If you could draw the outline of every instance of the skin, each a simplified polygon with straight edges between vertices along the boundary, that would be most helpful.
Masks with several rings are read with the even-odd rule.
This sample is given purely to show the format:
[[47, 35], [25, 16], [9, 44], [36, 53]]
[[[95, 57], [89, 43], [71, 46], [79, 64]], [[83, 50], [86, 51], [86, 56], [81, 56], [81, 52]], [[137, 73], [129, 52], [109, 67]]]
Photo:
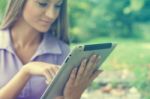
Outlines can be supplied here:
[[95, 55], [92, 55], [89, 59], [85, 59], [81, 62], [79, 70], [75, 69], [73, 70], [67, 83], [64, 90], [64, 96], [60, 98], [65, 99], [80, 99], [82, 95], [82, 94], [85, 90], [91, 83], [102, 71], [100, 70], [95, 71], [96, 64], [97, 64], [100, 59], [100, 58]]
[[[19, 94], [19, 93], [23, 88], [28, 81], [32, 76], [41, 76], [45, 77], [46, 81], [47, 84], [51, 82], [52, 79], [56, 74], [59, 69], [55, 64], [49, 64], [41, 62], [32, 62], [28, 63], [30, 59], [31, 58], [41, 42], [43, 33], [47, 31], [51, 26], [54, 21], [56, 20], [59, 15], [61, 1], [57, 0], [44, 0], [27, 0], [26, 4], [24, 8], [21, 16], [16, 22], [11, 29], [11, 35], [13, 43], [14, 48], [17, 55], [20, 59], [24, 65], [20, 71], [2, 88], [0, 90], [0, 99], [15, 99]], [[102, 71], [95, 71], [95, 67], [97, 63], [97, 61], [101, 59], [97, 56], [97, 55], [93, 55], [87, 59], [82, 60], [81, 63], [79, 70], [75, 69], [73, 70], [67, 83], [66, 84], [64, 91], [64, 95], [56, 97], [56, 99], [80, 99], [82, 94], [84, 91], [88, 86], [101, 72]], [[27, 50], [30, 49], [30, 51]]]
[[[22, 13], [22, 18], [21, 16], [11, 29], [12, 35], [12, 40], [17, 54], [21, 60], [22, 60], [23, 64], [27, 63], [29, 60], [33, 55], [35, 51], [39, 45], [42, 39], [42, 33], [45, 33], [50, 28], [52, 23], [55, 21], [59, 14], [60, 8], [61, 7], [59, 7], [62, 2], [62, 1], [55, 0], [51, 0], [51, 3], [50, 1], [44, 2], [42, 2], [47, 0], [45, 0], [27, 0], [26, 4]], [[42, 3], [43, 4], [48, 4], [47, 6], [43, 6], [39, 5]], [[28, 50], [30, 47], [30, 53]], [[24, 52], [25, 54], [22, 53]], [[25, 31], [22, 31], [23, 30]]]

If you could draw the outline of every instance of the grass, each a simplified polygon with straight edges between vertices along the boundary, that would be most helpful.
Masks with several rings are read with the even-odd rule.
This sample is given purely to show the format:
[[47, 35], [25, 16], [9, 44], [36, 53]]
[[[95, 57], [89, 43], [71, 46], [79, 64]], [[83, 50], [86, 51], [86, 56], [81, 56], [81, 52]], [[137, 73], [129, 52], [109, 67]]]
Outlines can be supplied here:
[[[127, 69], [131, 71], [135, 76], [136, 78], [134, 82], [131, 82], [133, 86], [134, 86], [139, 89], [144, 98], [141, 99], [150, 99], [150, 95], [146, 93], [149, 92], [150, 92], [150, 73], [148, 76], [148, 72], [150, 72], [150, 47], [150, 42], [142, 41], [143, 40], [129, 39], [121, 39], [103, 38], [95, 38], [97, 39], [93, 39], [86, 42], [83, 42], [83, 44], [88, 43], [95, 43], [110, 42], [114, 42], [118, 44], [118, 46], [117, 47], [105, 62], [102, 67], [103, 70], [106, 71], [111, 71]], [[72, 44], [72, 46], [76, 45], [77, 44]], [[97, 86], [99, 85], [95, 85], [93, 87]]]
[[[150, 52], [149, 54], [150, 48], [150, 43], [148, 42], [138, 40], [128, 39], [117, 39], [101, 38], [97, 38], [95, 39], [89, 40], [88, 42], [84, 42], [83, 44], [90, 43], [96, 43], [109, 42], [113, 42], [117, 43], [117, 47], [116, 48], [107, 60], [103, 65], [102, 68], [103, 66], [103, 68], [108, 70], [108, 69], [112, 70], [117, 69], [130, 68], [128, 69], [134, 70], [136, 68], [143, 68], [147, 67], [150, 63]], [[76, 44], [72, 44], [73, 47]]]

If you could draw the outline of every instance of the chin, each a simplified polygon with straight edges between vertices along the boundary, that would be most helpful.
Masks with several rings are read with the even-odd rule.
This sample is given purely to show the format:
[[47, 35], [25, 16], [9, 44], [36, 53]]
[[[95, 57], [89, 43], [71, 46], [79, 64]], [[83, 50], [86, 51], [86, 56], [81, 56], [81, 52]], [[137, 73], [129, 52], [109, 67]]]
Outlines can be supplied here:
[[37, 31], [44, 33], [48, 31], [49, 30], [49, 26], [48, 28], [44, 27], [39, 27], [41, 28], [36, 28]]

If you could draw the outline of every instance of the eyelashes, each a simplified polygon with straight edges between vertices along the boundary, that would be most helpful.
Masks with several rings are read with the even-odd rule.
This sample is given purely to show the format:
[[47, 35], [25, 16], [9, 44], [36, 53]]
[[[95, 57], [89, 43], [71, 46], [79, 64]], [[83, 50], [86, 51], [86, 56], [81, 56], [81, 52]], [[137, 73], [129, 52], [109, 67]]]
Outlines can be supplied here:
[[44, 8], [48, 7], [48, 3], [44, 3], [38, 2], [39, 6]]
[[[38, 1], [39, 6], [43, 8], [47, 8], [49, 5], [49, 3], [39, 2]], [[57, 5], [59, 4], [55, 5], [55, 8], [59, 8], [57, 9], [61, 8], [62, 4]]]

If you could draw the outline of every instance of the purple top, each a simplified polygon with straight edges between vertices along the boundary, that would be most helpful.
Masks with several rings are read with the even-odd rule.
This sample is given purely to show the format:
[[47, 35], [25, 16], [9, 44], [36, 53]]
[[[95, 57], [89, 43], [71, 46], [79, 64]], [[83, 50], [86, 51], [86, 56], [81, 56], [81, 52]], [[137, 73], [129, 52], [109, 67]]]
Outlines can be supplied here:
[[[7, 30], [0, 30], [0, 88], [2, 88], [11, 78], [21, 69], [23, 65], [21, 61], [16, 54], [13, 48], [10, 34], [9, 29], [5, 29]], [[39, 61], [54, 64], [61, 65], [64, 59], [65, 59], [69, 52], [69, 46], [65, 43], [59, 40], [55, 37], [50, 34], [46, 33], [45, 33], [42, 41], [35, 53], [30, 60], [31, 61]], [[18, 99], [40, 99], [41, 96], [45, 90], [47, 86], [45, 82], [45, 79], [46, 78], [37, 76], [37, 77], [34, 76], [29, 80], [24, 88], [20, 94], [17, 98]], [[36, 66], [35, 67], [36, 69]]]

